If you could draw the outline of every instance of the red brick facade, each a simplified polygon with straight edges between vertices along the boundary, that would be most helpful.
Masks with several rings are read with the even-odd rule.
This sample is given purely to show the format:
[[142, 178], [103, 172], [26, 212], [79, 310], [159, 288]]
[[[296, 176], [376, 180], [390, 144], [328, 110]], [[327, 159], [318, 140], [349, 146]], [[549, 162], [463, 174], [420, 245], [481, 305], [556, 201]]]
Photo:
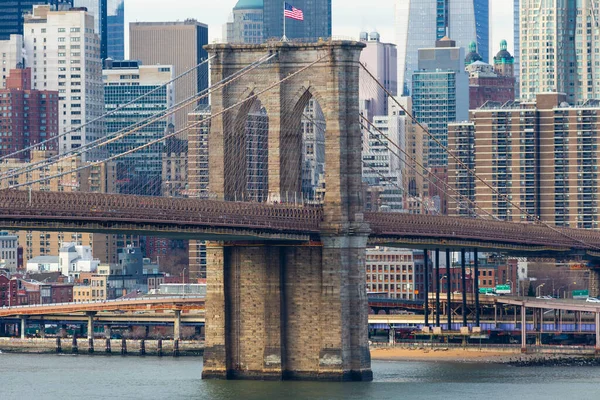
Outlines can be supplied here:
[[[58, 105], [58, 91], [43, 91], [31, 89], [31, 68], [24, 69], [12, 69], [6, 81], [6, 89], [0, 89], [0, 110], [10, 110], [10, 112], [0, 112], [0, 156], [5, 156], [34, 144], [42, 142], [49, 138], [57, 135], [59, 130]], [[28, 151], [14, 156], [24, 160], [29, 158]], [[56, 144], [48, 143], [47, 148], [53, 150]]]

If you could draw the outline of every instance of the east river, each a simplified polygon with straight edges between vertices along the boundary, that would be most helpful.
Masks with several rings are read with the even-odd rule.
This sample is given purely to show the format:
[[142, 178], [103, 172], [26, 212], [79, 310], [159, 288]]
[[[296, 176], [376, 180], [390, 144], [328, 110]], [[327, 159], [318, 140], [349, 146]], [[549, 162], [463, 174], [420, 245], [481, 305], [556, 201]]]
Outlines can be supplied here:
[[69, 355], [31, 355], [2, 353], [0, 357], [0, 398], [5, 399], [279, 399], [289, 400], [300, 399], [495, 399], [568, 399], [600, 399], [600, 367], [516, 367], [494, 364], [415, 362], [373, 362], [374, 382], [368, 383], [256, 382], [238, 381], [202, 381], [200, 377], [202, 366], [202, 358], [140, 357]]

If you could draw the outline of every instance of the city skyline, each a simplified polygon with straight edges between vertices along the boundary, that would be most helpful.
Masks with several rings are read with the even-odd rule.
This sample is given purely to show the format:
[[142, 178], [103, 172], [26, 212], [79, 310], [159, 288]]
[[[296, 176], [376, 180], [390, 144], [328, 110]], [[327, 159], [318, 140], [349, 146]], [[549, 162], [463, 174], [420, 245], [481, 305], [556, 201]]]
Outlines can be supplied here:
[[[130, 22], [170, 21], [183, 20], [189, 18], [194, 18], [201, 22], [209, 25], [209, 42], [222, 39], [222, 25], [226, 23], [233, 8], [238, 0], [228, 0], [217, 2], [206, 0], [174, 0], [170, 3], [168, 8], [163, 7], [164, 2], [157, 0], [126, 0], [125, 21], [127, 27]], [[367, 3], [356, 0], [332, 0], [333, 19], [332, 28], [332, 36], [337, 37], [344, 37], [357, 39], [361, 31], [379, 31], [383, 42], [395, 42], [394, 29], [394, 5], [397, 0], [378, 0], [378, 7], [372, 7]], [[494, 55], [497, 50], [497, 44], [503, 39], [508, 40], [508, 50], [513, 53], [513, 12], [512, 7], [505, 7], [502, 0], [490, 0], [490, 14], [495, 15], [491, 21], [490, 44], [490, 50]], [[126, 54], [128, 54], [128, 31], [126, 27]]]

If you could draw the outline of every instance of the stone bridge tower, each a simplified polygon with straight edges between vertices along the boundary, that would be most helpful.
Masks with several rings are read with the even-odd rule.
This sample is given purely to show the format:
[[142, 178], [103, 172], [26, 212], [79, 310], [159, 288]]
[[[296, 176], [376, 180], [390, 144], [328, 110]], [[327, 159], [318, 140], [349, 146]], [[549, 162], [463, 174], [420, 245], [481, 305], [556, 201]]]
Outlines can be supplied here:
[[[358, 380], [371, 380], [372, 376], [367, 334], [368, 312], [365, 276], [365, 251], [369, 230], [363, 222], [362, 186], [361, 135], [359, 125], [359, 57], [364, 44], [350, 41], [332, 41], [313, 44], [275, 43], [260, 45], [239, 45], [219, 44], [207, 46], [209, 53], [216, 56], [211, 67], [212, 83], [219, 82], [267, 54], [277, 54], [272, 60], [212, 94], [212, 118], [209, 139], [209, 188], [219, 199], [230, 200], [245, 189], [245, 146], [244, 123], [256, 95], [268, 114], [268, 192], [272, 197], [301, 191], [302, 138], [301, 121], [303, 110], [312, 97], [319, 102], [326, 119], [324, 218], [320, 235], [310, 243], [274, 245], [266, 243], [208, 243], [207, 250], [206, 345], [203, 378]], [[247, 97], [252, 100], [220, 114]], [[288, 80], [263, 93], [265, 89], [284, 78]], [[309, 66], [303, 73], [292, 74]]]

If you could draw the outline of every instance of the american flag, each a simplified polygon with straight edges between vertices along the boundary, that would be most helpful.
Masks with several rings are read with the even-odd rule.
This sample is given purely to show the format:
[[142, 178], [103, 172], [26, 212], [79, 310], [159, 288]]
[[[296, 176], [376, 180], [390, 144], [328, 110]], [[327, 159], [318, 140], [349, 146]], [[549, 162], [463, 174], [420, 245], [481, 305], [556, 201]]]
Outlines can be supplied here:
[[302, 10], [296, 8], [286, 2], [284, 6], [284, 17], [296, 20], [302, 21], [304, 20], [304, 16]]

